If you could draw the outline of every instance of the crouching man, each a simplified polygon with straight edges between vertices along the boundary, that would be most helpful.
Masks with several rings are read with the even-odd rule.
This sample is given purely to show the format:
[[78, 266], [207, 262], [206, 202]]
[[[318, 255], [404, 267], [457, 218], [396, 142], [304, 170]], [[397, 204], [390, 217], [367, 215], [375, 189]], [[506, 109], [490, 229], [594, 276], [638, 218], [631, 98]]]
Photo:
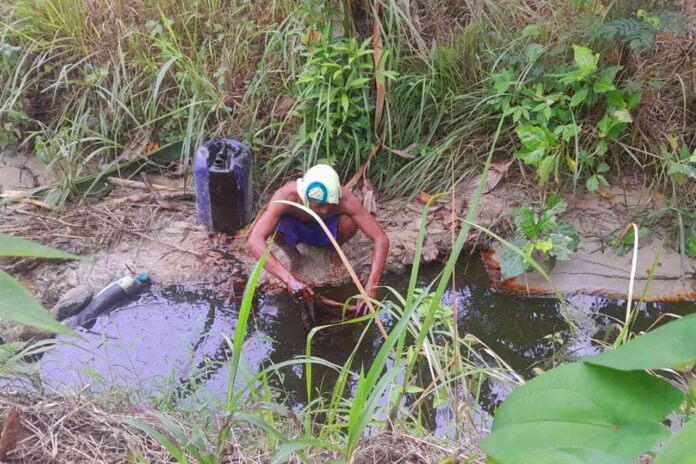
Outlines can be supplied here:
[[[341, 187], [338, 175], [333, 168], [327, 165], [319, 164], [308, 170], [300, 180], [288, 182], [275, 192], [268, 207], [259, 216], [250, 234], [248, 241], [248, 250], [257, 260], [261, 258], [267, 246], [267, 240], [275, 234], [275, 242], [292, 254], [299, 255], [295, 247], [300, 243], [312, 246], [331, 247], [331, 242], [317, 221], [309, 214], [294, 206], [276, 202], [282, 200], [303, 204], [312, 210], [323, 220], [330, 232], [339, 244], [347, 243], [360, 230], [373, 242], [370, 274], [364, 287], [368, 296], [374, 299], [384, 268], [389, 248], [389, 240], [380, 225], [358, 199], [348, 189]], [[265, 263], [265, 269], [285, 284], [291, 295], [298, 298], [309, 299], [314, 297], [314, 290], [298, 278], [271, 253]], [[368, 307], [366, 301], [361, 301], [357, 307], [356, 316], [367, 313]]]

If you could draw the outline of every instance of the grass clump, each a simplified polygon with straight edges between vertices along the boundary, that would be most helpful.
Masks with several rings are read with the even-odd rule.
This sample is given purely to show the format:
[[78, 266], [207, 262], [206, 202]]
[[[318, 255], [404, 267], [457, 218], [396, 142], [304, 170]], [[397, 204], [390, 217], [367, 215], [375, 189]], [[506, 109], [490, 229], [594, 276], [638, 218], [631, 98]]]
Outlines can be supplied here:
[[[670, 161], [658, 148], [670, 135], [692, 151], [694, 114], [689, 105], [694, 93], [686, 84], [693, 71], [678, 50], [690, 25], [683, 14], [645, 1], [630, 7], [618, 1], [603, 7], [594, 2], [546, 0], [532, 8], [523, 2], [451, 2], [440, 0], [408, 9], [397, 3], [378, 0], [371, 2], [272, 0], [257, 2], [145, 0], [136, 4], [114, 0], [98, 8], [85, 0], [14, 0], [3, 6], [5, 15], [1, 27], [3, 145], [34, 149], [65, 178], [63, 201], [74, 189], [75, 180], [121, 159], [124, 152], [141, 153], [144, 146], [182, 141], [181, 163], [188, 168], [193, 148], [205, 138], [223, 135], [242, 139], [256, 151], [261, 178], [268, 182], [320, 160], [329, 160], [348, 178], [366, 166], [370, 178], [387, 196], [414, 195], [423, 190], [443, 191], [482, 164], [503, 103], [510, 99], [510, 121], [503, 132], [498, 157], [509, 158], [513, 153], [534, 170], [541, 182], [570, 179], [596, 193], [608, 185], [611, 177], [636, 167], [661, 180]], [[543, 146], [530, 145], [530, 135], [543, 139]], [[670, 50], [661, 49], [663, 36], [669, 38]], [[444, 11], [454, 16], [443, 22]]]

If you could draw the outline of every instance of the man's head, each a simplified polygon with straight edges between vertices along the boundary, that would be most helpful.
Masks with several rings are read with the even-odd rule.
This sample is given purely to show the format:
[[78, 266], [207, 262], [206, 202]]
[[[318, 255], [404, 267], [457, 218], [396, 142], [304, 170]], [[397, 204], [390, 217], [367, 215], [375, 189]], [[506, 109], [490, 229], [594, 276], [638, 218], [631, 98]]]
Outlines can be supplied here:
[[325, 216], [331, 208], [331, 205], [338, 205], [341, 199], [341, 184], [337, 173], [331, 166], [323, 164], [318, 164], [308, 170], [301, 179], [297, 180], [297, 192], [302, 200], [303, 204], [311, 209], [321, 216]]

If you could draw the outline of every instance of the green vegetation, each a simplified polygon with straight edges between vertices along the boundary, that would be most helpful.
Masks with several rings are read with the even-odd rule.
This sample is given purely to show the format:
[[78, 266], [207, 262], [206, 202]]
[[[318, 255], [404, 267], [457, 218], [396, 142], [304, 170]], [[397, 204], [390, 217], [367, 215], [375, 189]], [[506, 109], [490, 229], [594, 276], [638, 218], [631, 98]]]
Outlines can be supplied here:
[[[4, 271], [0, 269], [0, 320], [13, 321], [42, 330], [62, 334], [73, 334], [73, 331], [56, 321], [31, 295], [17, 280]], [[48, 259], [79, 259], [79, 257], [16, 237], [0, 233], [0, 257], [32, 257]]]
[[[212, 463], [223, 462], [225, 443], [233, 432], [236, 436], [243, 431], [234, 425], [240, 422], [259, 428], [265, 434], [262, 441], [254, 445], [275, 451], [273, 462], [285, 462], [294, 452], [303, 458], [307, 452], [321, 453], [325, 462], [330, 455], [334, 462], [350, 462], [360, 440], [368, 429], [378, 430], [396, 426], [417, 435], [423, 434], [423, 401], [453, 404], [458, 418], [452, 426], [458, 434], [467, 426], [475, 426], [479, 415], [475, 406], [481, 382], [487, 378], [494, 378], [506, 384], [515, 384], [520, 380], [489, 348], [474, 336], [458, 337], [453, 313], [444, 311], [440, 303], [471, 227], [465, 224], [459, 232], [454, 251], [437, 282], [433, 282], [426, 291], [415, 291], [419, 265], [413, 266], [408, 295], [403, 296], [394, 291], [394, 301], [372, 302], [376, 313], [339, 323], [339, 325], [367, 322], [363, 336], [373, 323], [381, 326], [380, 315], [389, 313], [395, 321], [369, 368], [352, 365], [359, 342], [341, 367], [311, 354], [311, 339], [320, 331], [331, 327], [315, 327], [307, 337], [306, 357], [275, 364], [256, 373], [242, 386], [237, 382], [241, 371], [239, 366], [256, 284], [269, 250], [257, 264], [246, 288], [234, 337], [229, 343], [232, 355], [228, 361], [230, 372], [226, 402], [220, 406], [229, 414], [229, 419], [207, 436], [217, 436], [217, 441], [213, 446], [203, 439], [206, 435], [194, 426], [192, 434], [165, 417], [155, 417], [161, 431], [142, 421], [129, 422], [157, 440], [181, 463], [188, 462], [187, 452], [197, 457], [198, 462]], [[271, 403], [259, 408], [256, 414], [248, 414], [249, 405], [269, 403], [269, 377], [276, 375], [282, 380], [282, 369], [303, 364], [306, 374], [308, 402], [294, 424], [282, 419], [293, 416], [283, 405]], [[312, 388], [312, 372], [314, 364], [325, 366], [338, 372], [338, 380], [329, 395], [316, 396]], [[419, 263], [425, 232], [428, 204], [423, 213], [414, 263]], [[482, 179], [467, 219], [475, 216], [485, 183]], [[193, 412], [194, 417], [206, 417], [211, 413], [207, 406]], [[484, 171], [488, 170], [495, 145], [494, 141]], [[365, 294], [359, 281], [349, 267], [359, 291]], [[338, 245], [334, 244], [339, 255], [344, 257]], [[297, 424], [304, 426], [298, 431]]]
[[[561, 220], [571, 194], [586, 190], [599, 200], [611, 186], [632, 180], [665, 201], [616, 236], [613, 247], [626, 253], [657, 223], [670, 229], [672, 246], [686, 256], [696, 256], [696, 164], [693, 49], [684, 47], [685, 17], [664, 1], [524, 0], [479, 1], [219, 0], [8, 0], [0, 5], [0, 151], [31, 153], [58, 174], [58, 182], [24, 192], [58, 209], [100, 197], [111, 187], [103, 180], [116, 172], [126, 177], [148, 167], [178, 163], [188, 177], [194, 148], [208, 137], [225, 136], [244, 140], [254, 151], [257, 183], [267, 190], [293, 172], [325, 159], [337, 167], [345, 180], [366, 173], [383, 198], [411, 198], [421, 193], [450, 192], [466, 178], [482, 173], [485, 180], [493, 161], [517, 161], [513, 168], [528, 189], [539, 188], [543, 205], [518, 205], [513, 212], [514, 236], [503, 254], [502, 273], [506, 279], [533, 269], [548, 277], [544, 267], [569, 258], [581, 243], [577, 231]], [[350, 462], [367, 432], [397, 431], [425, 439], [425, 407], [446, 406], [452, 415], [454, 439], [488, 426], [477, 405], [483, 380], [494, 379], [511, 389], [524, 382], [476, 336], [458, 333], [457, 312], [441, 303], [472, 226], [498, 239], [496, 234], [473, 224], [485, 186], [482, 179], [440, 277], [425, 288], [416, 288], [428, 208], [441, 197], [433, 195], [424, 212], [408, 292], [372, 303], [375, 313], [336, 325], [377, 325], [385, 332], [380, 350], [370, 366], [354, 365], [355, 350], [339, 365], [312, 354], [311, 339], [330, 327], [316, 327], [308, 336], [305, 356], [247, 372], [240, 366], [260, 264], [249, 281], [229, 348], [227, 394], [224, 400], [193, 401], [179, 422], [167, 409], [179, 406], [161, 400], [150, 416], [127, 421], [163, 446], [177, 462], [225, 463], [233, 438], [278, 463], [293, 457], [306, 462]], [[694, 317], [668, 324], [607, 353], [554, 369], [518, 388], [498, 411], [486, 449], [501, 464], [531, 462], [626, 462], [643, 453], [653, 453], [657, 464], [679, 461], [677, 456], [693, 456], [694, 418], [672, 437], [662, 424], [668, 414], [693, 415], [693, 345], [683, 333], [693, 333]], [[0, 270], [0, 317], [45, 329], [66, 333], [11, 276]], [[277, 395], [287, 369], [304, 369], [308, 401], [299, 411], [291, 410]], [[74, 259], [0, 234], [0, 255]], [[1, 345], [0, 373], [21, 371], [23, 359], [41, 351], [41, 345]], [[317, 365], [335, 371], [338, 378], [328, 395], [313, 391], [312, 376]], [[616, 344], [627, 339], [634, 313], [629, 297], [628, 316]], [[559, 398], [547, 391], [571, 383]], [[654, 453], [655, 443], [670, 440], [662, 451]], [[684, 388], [685, 394], [668, 383], [666, 378]], [[670, 337], [684, 343], [668, 347]], [[472, 453], [471, 462], [485, 459]]]
[[[516, 132], [523, 148], [514, 155], [535, 169], [541, 185], [547, 183], [552, 176], [558, 183], [560, 164], [566, 162], [576, 181], [583, 172], [587, 172], [587, 189], [596, 193], [600, 187], [607, 187], [608, 183], [604, 175], [610, 168], [603, 158], [609, 149], [609, 142], [623, 136], [632, 120], [630, 111], [640, 103], [640, 93], [628, 97], [615, 87], [615, 79], [622, 66], [612, 66], [600, 69], [598, 65], [600, 56], [591, 52], [590, 48], [573, 45], [575, 69], [565, 72], [556, 72], [545, 74], [536, 82], [520, 83], [520, 76], [515, 76], [509, 68], [492, 75], [493, 87], [491, 105], [511, 118], [516, 125]], [[587, 113], [600, 104], [606, 108], [605, 113], [593, 129], [596, 137], [579, 137], [585, 128], [576, 122], [582, 120], [583, 112]], [[527, 55], [532, 65], [543, 52], [544, 48], [539, 44], [533, 43], [527, 46]]]
[[561, 215], [567, 209], [567, 203], [554, 193], [550, 195], [543, 210], [537, 211], [527, 206], [513, 209], [512, 214], [514, 223], [516, 227], [516, 235], [511, 247], [507, 247], [501, 255], [501, 271], [503, 279], [513, 278], [523, 273], [535, 269], [531, 262], [535, 259], [534, 254], [539, 253], [550, 258], [546, 264], [552, 267], [557, 260], [568, 260], [572, 252], [577, 251], [580, 241], [580, 237], [571, 224], [558, 220], [557, 216]]
[[[388, 195], [413, 195], [423, 190], [440, 192], [482, 164], [499, 114], [504, 112], [516, 135], [503, 131], [498, 156], [510, 152], [533, 168], [542, 184], [567, 177], [595, 192], [608, 185], [608, 177], [631, 163], [656, 174], [673, 161], [657, 148], [670, 135], [689, 147], [688, 129], [693, 113], [681, 103], [687, 95], [677, 95], [668, 103], [680, 108], [681, 134], [671, 130], [677, 125], [648, 126], [647, 116], [635, 121], [636, 111], [647, 92], [651, 100], [656, 89], [685, 79], [673, 68], [644, 77], [641, 62], [653, 50], [656, 33], [680, 33], [684, 23], [677, 12], [612, 4], [603, 12], [596, 2], [548, 0], [537, 11], [487, 2], [460, 7], [468, 23], [436, 33], [433, 47], [426, 43], [419, 29], [438, 22], [436, 17], [417, 18], [394, 2], [357, 2], [280, 0], [249, 2], [147, 0], [138, 6], [137, 20], [125, 1], [116, 1], [103, 9], [79, 0], [14, 0], [4, 5], [0, 26], [2, 146], [36, 150], [37, 156], [60, 174], [62, 195], [54, 192], [52, 200], [60, 205], [71, 195], [86, 193], [74, 185], [82, 178], [144, 154], [148, 145], [181, 142], [180, 160], [187, 168], [193, 148], [204, 139], [220, 134], [244, 139], [258, 155], [261, 179], [273, 180], [293, 169], [327, 158], [349, 177], [366, 164], [371, 179]], [[438, 0], [429, 7], [435, 12], [450, 9], [448, 1]], [[671, 56], [654, 54], [650, 60], [663, 59], [666, 67]], [[650, 70], [661, 65], [650, 61]]]
[[[696, 345], [689, 334], [696, 330], [696, 314], [664, 325], [632, 340], [611, 351], [585, 358], [582, 362], [559, 367], [541, 375], [515, 391], [497, 410], [491, 436], [483, 443], [490, 456], [499, 464], [533, 462], [633, 462], [632, 458], [647, 453], [659, 442], [666, 442], [664, 448], [656, 453], [654, 462], [686, 463], [692, 460], [696, 439], [693, 416], [696, 388], [691, 371], [696, 364]], [[662, 424], [668, 414], [676, 412], [686, 423], [682, 431], [671, 437], [670, 430]], [[686, 394], [668, 381], [645, 371], [668, 370], [684, 374], [671, 381], [680, 383]]]

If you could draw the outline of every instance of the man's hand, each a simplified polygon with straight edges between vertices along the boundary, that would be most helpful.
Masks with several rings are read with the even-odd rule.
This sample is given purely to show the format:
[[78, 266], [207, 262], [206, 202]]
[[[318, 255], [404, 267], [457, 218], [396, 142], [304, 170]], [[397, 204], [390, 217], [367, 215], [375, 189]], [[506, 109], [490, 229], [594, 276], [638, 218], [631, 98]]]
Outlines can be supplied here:
[[287, 288], [289, 292], [293, 297], [307, 300], [314, 298], [315, 294], [312, 288], [308, 285], [292, 276], [290, 276], [287, 283]]
[[[355, 317], [359, 317], [370, 313], [370, 308], [367, 302], [363, 299], [357, 304], [355, 312]], [[374, 288], [370, 286], [365, 286], [365, 292], [369, 298], [374, 299], [376, 292]]]

